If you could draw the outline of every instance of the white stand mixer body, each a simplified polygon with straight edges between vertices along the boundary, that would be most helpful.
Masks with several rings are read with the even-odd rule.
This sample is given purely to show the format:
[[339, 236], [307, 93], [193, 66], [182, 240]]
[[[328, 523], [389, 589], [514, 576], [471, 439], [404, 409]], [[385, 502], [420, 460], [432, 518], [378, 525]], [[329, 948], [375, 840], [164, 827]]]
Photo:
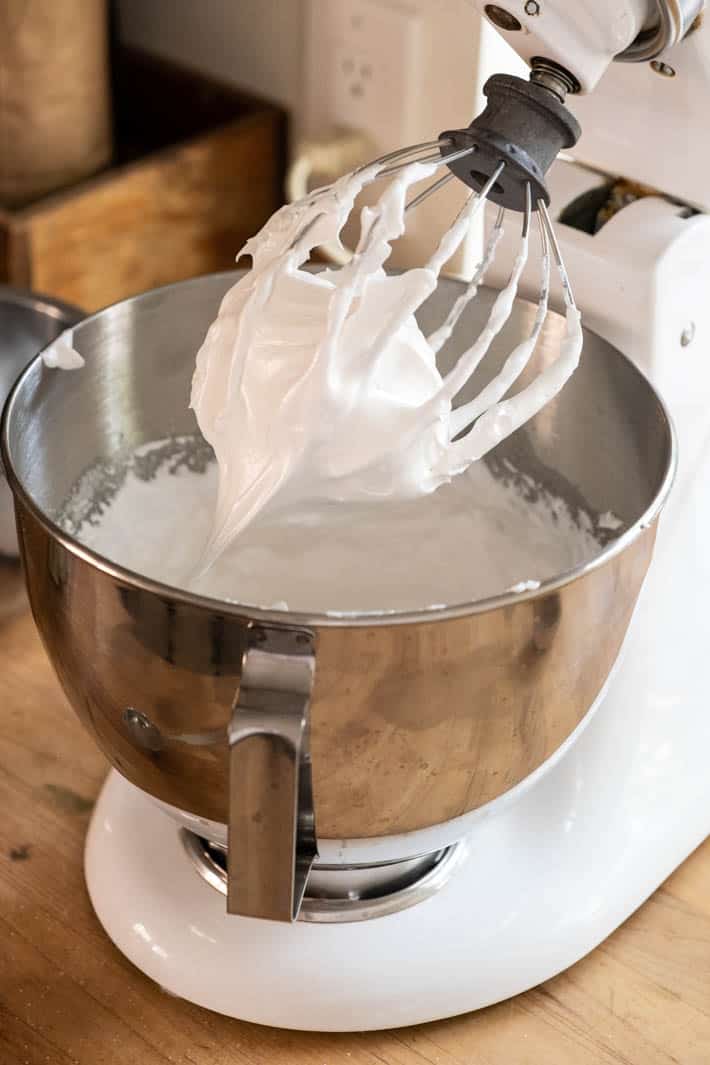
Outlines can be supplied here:
[[[166, 989], [201, 1005], [245, 1020], [299, 1029], [356, 1030], [403, 1026], [466, 1012], [512, 996], [557, 974], [594, 948], [637, 908], [710, 832], [710, 718], [704, 677], [710, 638], [710, 614], [701, 598], [710, 576], [710, 561], [701, 532], [710, 527], [710, 432], [706, 397], [710, 392], [710, 218], [651, 197], [626, 208], [593, 237], [558, 223], [556, 229], [586, 324], [633, 358], [660, 390], [676, 422], [681, 456], [676, 484], [660, 524], [655, 556], [619, 661], [593, 712], [554, 756], [507, 796], [468, 816], [416, 835], [423, 851], [465, 838], [467, 855], [438, 894], [402, 912], [357, 923], [277, 923], [227, 915], [223, 896], [198, 876], [181, 845], [177, 821], [219, 839], [220, 826], [199, 824], [181, 811], [166, 810], [112, 772], [97, 805], [86, 845], [86, 875], [92, 902], [108, 934], [128, 958]], [[678, 68], [679, 78], [661, 78], [648, 67], [614, 64], [591, 97], [569, 101], [586, 129], [580, 156], [706, 207], [707, 139], [692, 132], [704, 126], [710, 31], [705, 27], [663, 58]], [[643, 0], [573, 4], [549, 1], [525, 6], [524, 33], [506, 35], [521, 56], [557, 57], [590, 91], [614, 55], [634, 38], [654, 6]], [[411, 836], [327, 844], [321, 858], [334, 862], [385, 859], [413, 853]], [[578, 167], [557, 163], [548, 180], [557, 213], [578, 194], [605, 179]], [[507, 277], [519, 236], [513, 224], [488, 281], [500, 285]], [[538, 281], [532, 274], [524, 279], [522, 295], [535, 295]]]
[[355, 924], [284, 924], [227, 916], [224, 897], [200, 878], [186, 856], [177, 829], [153, 801], [112, 772], [96, 808], [87, 842], [86, 876], [93, 905], [108, 934], [131, 961], [169, 991], [211, 1009], [249, 1021], [290, 1028], [318, 1030], [367, 1030], [419, 1023], [476, 1009], [519, 993], [564, 969], [595, 947], [641, 904], [710, 831], [710, 781], [706, 756], [710, 734], [705, 691], [699, 677], [710, 636], [710, 624], [693, 609], [695, 587], [693, 498], [677, 499], [628, 636], [622, 662], [596, 712], [559, 758], [517, 799], [469, 829], [467, 858], [438, 895], [400, 913]]
[[[476, 813], [419, 834], [423, 851], [465, 838], [468, 856], [436, 896], [399, 913], [354, 924], [281, 924], [226, 915], [224, 897], [198, 876], [182, 848], [175, 819], [217, 837], [219, 826], [200, 826], [178, 811], [167, 811], [112, 772], [96, 808], [85, 851], [87, 882], [96, 913], [116, 945], [141, 969], [171, 992], [222, 1013], [264, 1024], [316, 1030], [362, 1030], [414, 1024], [476, 1009], [519, 993], [565, 969], [608, 937], [710, 832], [710, 725], [703, 669], [710, 641], [710, 615], [699, 596], [710, 577], [710, 563], [700, 531], [710, 526], [710, 440], [705, 401], [710, 385], [706, 355], [710, 341], [708, 217], [684, 218], [660, 200], [649, 200], [623, 212], [595, 237], [556, 226], [588, 323], [614, 343], [623, 343], [661, 389], [675, 416], [680, 439], [680, 473], [661, 522], [655, 556], [619, 661], [595, 709], [554, 757], [512, 792]], [[412, 853], [412, 836], [329, 845], [322, 857], [330, 861], [394, 858]]]

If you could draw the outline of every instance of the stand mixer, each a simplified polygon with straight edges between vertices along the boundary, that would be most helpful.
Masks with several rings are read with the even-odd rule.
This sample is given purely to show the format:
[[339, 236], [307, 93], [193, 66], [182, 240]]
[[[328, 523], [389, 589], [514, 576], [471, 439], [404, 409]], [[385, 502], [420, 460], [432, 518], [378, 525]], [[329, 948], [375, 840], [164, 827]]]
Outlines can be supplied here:
[[[696, 533], [708, 506], [702, 367], [683, 372], [682, 353], [702, 350], [710, 324], [702, 296], [708, 282], [708, 217], [662, 197], [645, 197], [620, 212], [594, 236], [557, 219], [557, 231], [588, 325], [583, 361], [562, 395], [503, 446], [499, 459], [554, 475], [624, 521], [625, 533], [591, 564], [533, 591], [432, 614], [375, 620], [292, 616], [203, 600], [122, 571], [64, 536], [50, 518], [89, 459], [128, 444], [186, 432], [193, 426], [183, 405], [191, 358], [231, 277], [204, 278], [124, 302], [81, 323], [74, 335], [87, 364], [77, 375], [51, 373], [36, 362], [22, 377], [3, 415], [3, 460], [15, 495], [19, 537], [35, 619], [69, 699], [114, 766], [97, 804], [86, 844], [86, 880], [96, 912], [115, 944], [140, 968], [172, 993], [241, 1019], [294, 1028], [353, 1030], [407, 1025], [476, 1009], [523, 991], [569, 966], [608, 936], [704, 838], [710, 828], [710, 781], [704, 753], [709, 730], [699, 678], [710, 622], [693, 608], [695, 589], [709, 568]], [[485, 10], [533, 67], [554, 112], [567, 93], [590, 91], [615, 57], [661, 62], [682, 76], [684, 59], [710, 47], [703, 27], [683, 41], [701, 6], [634, 0], [591, 5], [528, 1]], [[597, 173], [556, 163], [548, 178], [555, 210], [604, 183]], [[650, 567], [659, 511], [671, 489], [677, 448], [663, 408], [644, 376], [610, 345], [626, 350], [655, 383], [679, 425], [679, 466]], [[535, 308], [519, 301], [492, 356], [496, 362], [530, 330]], [[565, 323], [554, 315], [540, 338], [536, 368], [552, 357]], [[498, 168], [483, 152], [463, 177], [480, 188]], [[473, 329], [490, 308], [495, 294], [487, 289], [467, 314]], [[433, 326], [441, 321], [437, 292], [423, 312]], [[662, 191], [683, 197], [684, 175]], [[629, 329], [629, 313], [645, 315]]]

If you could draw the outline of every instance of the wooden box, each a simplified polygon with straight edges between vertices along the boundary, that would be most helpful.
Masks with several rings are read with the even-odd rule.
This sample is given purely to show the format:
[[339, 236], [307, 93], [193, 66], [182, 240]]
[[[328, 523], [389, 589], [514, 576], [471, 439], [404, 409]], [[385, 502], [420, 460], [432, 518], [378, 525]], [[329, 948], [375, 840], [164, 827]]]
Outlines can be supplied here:
[[0, 280], [63, 299], [90, 311], [149, 288], [209, 272], [232, 268], [239, 248], [282, 202], [286, 138], [286, 116], [277, 108], [196, 73], [135, 50], [121, 49], [115, 57], [113, 76], [115, 148], [113, 165], [94, 177], [17, 210], [0, 210]]

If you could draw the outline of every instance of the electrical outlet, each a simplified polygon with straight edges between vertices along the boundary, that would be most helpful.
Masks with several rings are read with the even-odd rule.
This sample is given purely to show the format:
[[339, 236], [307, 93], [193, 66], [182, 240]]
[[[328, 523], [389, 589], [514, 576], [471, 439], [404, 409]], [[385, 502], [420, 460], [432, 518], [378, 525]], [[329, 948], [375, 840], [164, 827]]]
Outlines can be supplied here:
[[323, 73], [323, 90], [329, 99], [332, 117], [339, 125], [367, 131], [376, 149], [383, 151], [411, 139], [412, 84], [416, 84], [421, 20], [416, 9], [408, 5], [393, 4], [380, 0], [339, 0], [330, 5], [329, 28], [330, 45]]
[[[295, 112], [295, 142], [326, 139], [336, 131], [355, 129], [370, 146], [368, 153], [373, 157], [409, 144], [434, 140], [443, 129], [467, 126], [483, 103], [481, 87], [488, 75], [505, 66], [500, 60], [501, 39], [491, 27], [482, 22], [472, 0], [305, 0], [304, 66], [303, 97]], [[426, 261], [441, 234], [443, 226], [455, 216], [467, 192], [464, 186], [454, 181], [408, 215], [406, 234], [396, 243], [390, 265], [407, 266]], [[484, 224], [480, 217], [458, 256], [447, 269], [469, 276], [480, 256]], [[337, 175], [317, 175], [322, 181]]]

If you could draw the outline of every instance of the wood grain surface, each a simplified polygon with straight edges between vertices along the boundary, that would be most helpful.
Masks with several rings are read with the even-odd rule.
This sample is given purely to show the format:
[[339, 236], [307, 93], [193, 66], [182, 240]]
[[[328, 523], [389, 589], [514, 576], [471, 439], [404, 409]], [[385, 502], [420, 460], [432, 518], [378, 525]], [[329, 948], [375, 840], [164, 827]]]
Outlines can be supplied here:
[[82, 179], [107, 164], [112, 154], [111, 125], [108, 0], [4, 0], [0, 5], [0, 201], [6, 206], [19, 206]]
[[14, 210], [0, 208], [0, 281], [50, 295], [91, 311], [145, 290], [198, 275], [232, 268], [239, 249], [281, 204], [286, 134], [286, 116], [277, 108], [195, 72], [135, 50], [123, 48], [114, 56], [114, 105], [115, 149], [113, 162], [97, 175]]
[[0, 1041], [1, 1065], [255, 1065], [543, 1065], [708, 1065], [710, 1061], [710, 841], [700, 848], [620, 930], [588, 957], [562, 975], [512, 1001], [450, 1021], [385, 1033], [336, 1035], [291, 1033], [241, 1023], [213, 1014], [166, 995], [123, 958], [104, 935], [91, 910], [82, 875], [83, 840], [93, 805], [107, 767], [65, 703], [26, 612], [0, 624]]
[[60, 194], [25, 212], [23, 219], [28, 228], [32, 263], [32, 289], [46, 292], [91, 311], [134, 294], [192, 276], [232, 268], [237, 251], [280, 204], [277, 140], [280, 117], [276, 111], [267, 111], [237, 121], [185, 145], [165, 150], [156, 156], [95, 179], [82, 189], [80, 207], [75, 192]]

